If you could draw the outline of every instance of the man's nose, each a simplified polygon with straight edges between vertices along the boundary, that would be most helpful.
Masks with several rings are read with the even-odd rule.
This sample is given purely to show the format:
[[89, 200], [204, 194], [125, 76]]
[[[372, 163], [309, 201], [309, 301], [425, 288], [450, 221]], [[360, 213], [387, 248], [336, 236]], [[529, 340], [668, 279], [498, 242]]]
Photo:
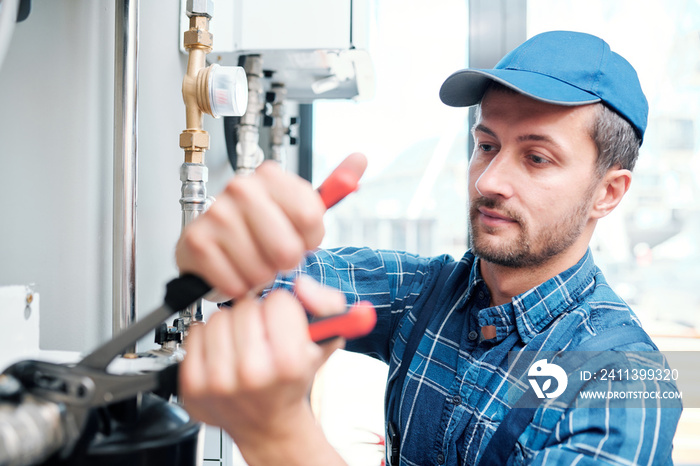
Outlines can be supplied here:
[[478, 177], [475, 183], [476, 190], [484, 197], [501, 197], [508, 198], [512, 196], [514, 192], [513, 185], [513, 177], [515, 174], [515, 162], [512, 157], [502, 151], [492, 158]]

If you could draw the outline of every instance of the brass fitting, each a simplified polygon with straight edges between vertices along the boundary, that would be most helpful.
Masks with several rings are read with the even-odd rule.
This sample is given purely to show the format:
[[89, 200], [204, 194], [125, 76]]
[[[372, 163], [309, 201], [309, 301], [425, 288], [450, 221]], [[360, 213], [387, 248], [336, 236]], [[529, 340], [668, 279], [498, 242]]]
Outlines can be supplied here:
[[204, 151], [200, 150], [185, 150], [185, 154], [184, 161], [185, 163], [200, 164], [204, 164]]
[[180, 147], [184, 149], [194, 150], [201, 149], [205, 150], [209, 148], [209, 134], [205, 131], [191, 131], [187, 130], [180, 134]]
[[185, 163], [204, 163], [204, 153], [209, 147], [209, 134], [203, 130], [203, 112], [211, 113], [209, 101], [206, 96], [207, 90], [207, 79], [210, 71], [206, 66], [206, 55], [212, 50], [213, 36], [208, 30], [209, 24], [209, 16], [190, 16], [190, 29], [184, 33], [183, 42], [189, 53], [187, 70], [183, 79], [182, 92], [186, 110], [186, 130], [180, 134], [180, 147], [185, 150]]
[[184, 130], [180, 136], [180, 147], [185, 150], [185, 163], [204, 163], [204, 153], [209, 147], [209, 142], [210, 140], [208, 132], [201, 130]]
[[210, 52], [213, 45], [213, 35], [208, 31], [209, 23], [209, 18], [202, 16], [194, 16], [190, 18], [190, 29], [184, 33], [183, 40], [185, 49], [189, 50], [192, 48], [203, 48], [208, 49], [206, 53]]

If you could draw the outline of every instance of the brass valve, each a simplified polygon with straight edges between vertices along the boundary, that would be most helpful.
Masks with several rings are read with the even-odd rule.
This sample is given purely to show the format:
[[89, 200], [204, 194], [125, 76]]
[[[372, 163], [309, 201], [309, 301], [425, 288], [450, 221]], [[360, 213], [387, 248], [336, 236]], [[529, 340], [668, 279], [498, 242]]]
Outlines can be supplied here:
[[[180, 134], [180, 146], [185, 152], [185, 163], [204, 163], [204, 153], [209, 147], [209, 133], [203, 130], [203, 114], [206, 113], [217, 118], [221, 116], [241, 116], [246, 112], [248, 91], [245, 71], [240, 67], [224, 67], [214, 64], [206, 67], [206, 56], [212, 49], [213, 37], [209, 30], [209, 23], [211, 16], [210, 2], [191, 2], [194, 6], [188, 5], [188, 16], [190, 16], [190, 28], [183, 35], [184, 46], [189, 54], [187, 70], [183, 79], [182, 92], [186, 110], [186, 129]], [[198, 3], [202, 3], [201, 11], [197, 11]]]

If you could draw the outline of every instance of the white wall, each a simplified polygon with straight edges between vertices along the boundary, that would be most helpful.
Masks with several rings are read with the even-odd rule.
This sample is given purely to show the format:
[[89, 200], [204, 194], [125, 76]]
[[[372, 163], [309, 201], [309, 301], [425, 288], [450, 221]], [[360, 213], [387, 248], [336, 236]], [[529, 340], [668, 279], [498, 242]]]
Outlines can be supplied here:
[[[0, 171], [2, 175], [3, 213], [0, 223], [0, 285], [34, 283], [41, 296], [41, 348], [86, 351], [111, 335], [111, 305], [114, 21], [114, 1], [81, 0], [34, 0], [29, 18], [17, 25], [6, 60], [0, 69]], [[179, 52], [179, 1], [141, 1], [139, 56], [139, 157], [137, 227], [137, 307], [140, 316], [161, 303], [166, 282], [176, 275], [173, 254], [181, 223], [179, 167], [184, 155], [178, 144], [179, 134], [184, 128], [184, 109], [180, 89], [187, 58]], [[210, 193], [216, 194], [231, 172], [225, 157], [225, 147], [220, 121], [205, 117], [205, 127], [212, 132], [211, 150], [206, 154], [211, 176]]]

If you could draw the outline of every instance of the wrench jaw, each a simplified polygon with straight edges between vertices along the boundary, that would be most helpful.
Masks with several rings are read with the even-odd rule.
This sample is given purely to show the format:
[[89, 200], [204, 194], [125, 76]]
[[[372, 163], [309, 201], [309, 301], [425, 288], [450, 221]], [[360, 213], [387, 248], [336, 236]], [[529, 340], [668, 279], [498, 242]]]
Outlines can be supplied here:
[[[96, 433], [97, 427], [92, 426], [93, 418], [102, 408], [109, 409], [118, 403], [132, 399], [140, 399], [141, 395], [152, 392], [167, 399], [177, 391], [177, 369], [149, 371], [133, 374], [112, 374], [107, 372], [108, 366], [129, 346], [175, 313], [168, 305], [163, 305], [132, 325], [121, 333], [89, 354], [77, 364], [69, 365], [32, 360], [21, 361], [7, 368], [3, 374], [13, 377], [21, 384], [23, 391], [38, 401], [25, 403], [26, 398], [16, 407], [19, 414], [24, 414], [25, 409], [50, 413], [51, 432], [44, 432], [42, 436], [37, 433], [32, 436], [32, 442], [25, 442], [21, 439], [12, 441], [19, 451], [16, 456], [32, 458], [21, 464], [39, 464], [52, 454], [61, 460], [71, 457], [81, 448], [86, 448]], [[0, 429], [5, 424], [0, 415]], [[5, 440], [0, 435], [0, 448]], [[107, 417], [114, 415], [107, 411]]]
[[156, 372], [130, 375], [117, 375], [79, 365], [72, 366], [32, 360], [27, 360], [16, 363], [5, 370], [4, 375], [14, 377], [19, 382], [26, 393], [23, 397], [22, 403], [29, 399], [42, 400], [42, 404], [53, 404], [56, 408], [53, 421], [55, 433], [52, 437], [62, 439], [61, 446], [57, 453], [59, 458], [66, 458], [72, 454], [79, 442], [88, 441], [83, 437], [95, 435], [94, 429], [89, 428], [89, 424], [97, 409], [112, 406], [118, 403], [137, 398], [140, 394], [160, 390], [165, 394], [174, 392], [174, 387], [160, 387], [162, 381], [173, 381]]
[[41, 361], [27, 360], [16, 363], [5, 370], [2, 376], [14, 378], [21, 386], [15, 401], [15, 412], [0, 421], [11, 424], [14, 419], [22, 417], [22, 413], [30, 413], [39, 412], [43, 420], [43, 426], [50, 426], [50, 433], [40, 429], [24, 433], [36, 438], [23, 439], [23, 444], [31, 446], [31, 452], [28, 448], [18, 447], [15, 456], [31, 460], [31, 463], [42, 461], [52, 454], [61, 459], [69, 456], [82, 436], [90, 413], [89, 400], [94, 393], [94, 383], [90, 380], [70, 373], [71, 367]]

